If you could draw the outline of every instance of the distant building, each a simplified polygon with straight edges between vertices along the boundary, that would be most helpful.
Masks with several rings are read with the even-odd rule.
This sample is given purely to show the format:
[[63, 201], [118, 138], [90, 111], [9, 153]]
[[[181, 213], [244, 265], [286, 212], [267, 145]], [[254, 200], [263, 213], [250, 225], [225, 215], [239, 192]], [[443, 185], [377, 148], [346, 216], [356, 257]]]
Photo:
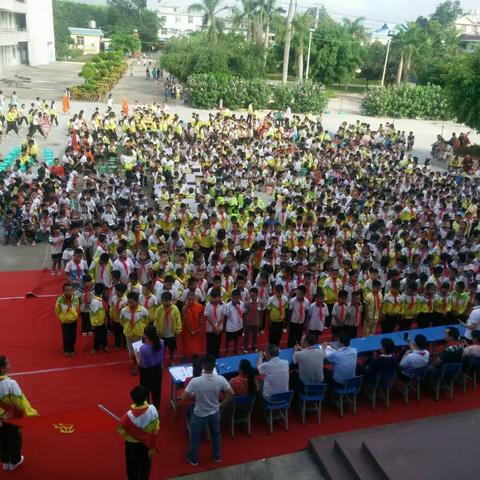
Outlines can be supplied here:
[[70, 33], [72, 41], [72, 47], [82, 50], [84, 54], [98, 54], [101, 50], [101, 45], [104, 35], [102, 29], [92, 28], [85, 28], [69, 27], [68, 29]]
[[21, 64], [33, 66], [55, 62], [55, 49], [52, 4], [52, 0], [0, 0], [0, 69]]
[[[179, 7], [172, 5], [163, 4], [163, 0], [148, 0], [147, 7], [151, 10], [156, 12], [161, 22], [161, 27], [158, 36], [160, 42], [164, 42], [173, 37], [179, 37], [187, 35], [202, 29], [204, 18], [203, 14], [196, 12], [190, 12], [185, 8]], [[227, 17], [223, 17], [225, 31], [231, 31], [233, 28], [232, 20]], [[234, 30], [238, 33], [246, 34], [246, 25], [241, 25]], [[271, 33], [270, 37], [274, 36]]]
[[398, 25], [385, 22], [379, 29], [372, 31], [368, 33], [368, 37], [370, 42], [379, 42], [385, 45], [388, 43], [394, 33], [398, 30]]
[[461, 47], [468, 51], [472, 51], [476, 48], [480, 46], [480, 16], [475, 12], [473, 12], [462, 16], [455, 21], [455, 25], [459, 34], [459, 40]]

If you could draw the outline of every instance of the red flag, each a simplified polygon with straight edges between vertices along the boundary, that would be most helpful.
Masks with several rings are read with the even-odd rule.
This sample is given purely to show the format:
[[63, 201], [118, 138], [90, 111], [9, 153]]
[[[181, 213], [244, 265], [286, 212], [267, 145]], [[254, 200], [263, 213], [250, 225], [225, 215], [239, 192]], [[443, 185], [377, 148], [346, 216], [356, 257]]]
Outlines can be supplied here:
[[24, 417], [17, 419], [9, 419], [7, 422], [21, 427], [28, 431], [34, 430], [42, 432], [57, 432], [59, 435], [81, 433], [100, 433], [113, 431], [118, 426], [118, 422], [112, 417], [108, 415], [97, 406], [95, 405], [76, 410], [29, 417]]

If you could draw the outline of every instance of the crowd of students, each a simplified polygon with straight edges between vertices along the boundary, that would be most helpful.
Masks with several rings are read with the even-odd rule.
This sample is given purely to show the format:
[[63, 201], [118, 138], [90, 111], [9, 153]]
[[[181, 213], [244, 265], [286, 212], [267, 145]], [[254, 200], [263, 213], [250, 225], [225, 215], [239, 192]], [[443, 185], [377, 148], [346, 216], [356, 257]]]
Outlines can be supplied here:
[[[281, 119], [273, 114], [250, 121], [226, 111], [202, 120], [195, 113], [187, 123], [156, 105], [136, 105], [130, 114], [96, 111], [89, 121], [82, 111], [69, 121], [69, 145], [55, 173], [25, 185], [13, 169], [5, 173], [2, 196], [6, 218], [29, 219], [52, 245], [52, 274], [65, 270], [82, 316], [82, 335], [99, 332], [91, 351], [106, 348], [105, 329], [115, 333], [114, 347], [120, 347], [125, 338], [129, 346], [141, 337], [145, 325], [154, 321], [173, 354], [177, 347], [175, 340], [180, 334], [186, 359], [199, 349], [218, 356], [224, 336], [226, 353], [257, 348], [257, 333], [268, 332], [269, 343], [279, 345], [287, 329], [289, 347], [298, 343], [305, 329], [317, 336], [330, 326], [334, 337], [344, 330], [351, 336], [373, 334], [380, 325], [382, 332], [465, 320], [472, 307], [480, 272], [477, 209], [478, 201], [477, 178], [463, 175], [459, 171], [433, 172], [410, 153], [407, 136], [388, 123], [375, 128], [364, 123], [341, 124], [337, 132], [326, 132], [315, 117]], [[98, 171], [105, 158], [118, 152], [123, 169], [108, 176]], [[202, 178], [193, 185], [186, 182], [186, 175], [198, 168]], [[103, 300], [97, 305], [106, 319], [98, 320], [91, 304], [95, 298]], [[134, 311], [139, 324], [126, 319]], [[64, 352], [70, 356], [74, 350], [70, 342]], [[66, 307], [71, 318], [76, 305]], [[78, 183], [79, 173], [84, 175], [81, 190]]]

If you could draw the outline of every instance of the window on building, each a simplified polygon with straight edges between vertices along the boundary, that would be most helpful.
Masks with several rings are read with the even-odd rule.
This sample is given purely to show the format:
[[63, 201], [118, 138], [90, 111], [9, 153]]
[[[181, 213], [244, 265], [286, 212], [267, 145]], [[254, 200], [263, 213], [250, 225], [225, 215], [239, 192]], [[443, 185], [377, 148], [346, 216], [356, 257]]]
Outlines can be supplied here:
[[181, 22], [181, 18], [180, 16], [176, 16], [175, 19], [175, 23], [179, 23]]
[[176, 7], [173, 9], [174, 13], [177, 13], [178, 12], [178, 8]]
[[161, 16], [160, 19], [161, 22], [165, 23], [167, 19], [166, 16]]
[[84, 37], [82, 36], [77, 36], [76, 39], [76, 45], [80, 46], [84, 46]]
[[162, 28], [161, 30], [161, 34], [163, 35], [167, 35], [168, 34], [168, 30], [166, 28]]
[[188, 22], [189, 24], [193, 24], [193, 18], [192, 16], [188, 16]]

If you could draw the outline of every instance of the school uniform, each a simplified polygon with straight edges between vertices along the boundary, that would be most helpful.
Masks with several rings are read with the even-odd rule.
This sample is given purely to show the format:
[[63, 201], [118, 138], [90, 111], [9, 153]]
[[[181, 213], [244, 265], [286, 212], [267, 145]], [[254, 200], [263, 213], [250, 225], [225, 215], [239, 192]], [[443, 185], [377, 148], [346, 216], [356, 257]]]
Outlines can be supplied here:
[[269, 329], [269, 343], [279, 346], [280, 344], [283, 332], [283, 328], [287, 310], [288, 308], [288, 301], [287, 297], [282, 295], [281, 299], [274, 295], [270, 297], [267, 303], [267, 310], [269, 313], [270, 320]]
[[322, 334], [325, 327], [325, 320], [329, 314], [327, 304], [323, 303], [319, 306], [315, 301], [309, 306], [309, 313], [307, 327], [309, 333], [318, 336]]
[[94, 335], [93, 350], [97, 350], [101, 348], [105, 348], [108, 347], [107, 336], [106, 315], [102, 299], [98, 297], [94, 297], [90, 304], [90, 310], [89, 314], [90, 320], [93, 330]]
[[295, 345], [300, 343], [303, 331], [304, 331], [305, 323], [307, 319], [310, 304], [308, 300], [304, 298], [300, 301], [295, 297], [290, 300], [289, 305], [290, 314], [289, 325], [288, 347], [291, 348]]
[[70, 299], [66, 299], [63, 295], [57, 299], [55, 306], [55, 315], [59, 318], [61, 322], [63, 342], [63, 351], [70, 354], [75, 352], [76, 335], [77, 327], [77, 322], [79, 311], [79, 302], [78, 298], [74, 296]]
[[[204, 311], [204, 315], [207, 319], [206, 324], [206, 349], [207, 355], [212, 355], [218, 358], [219, 356], [222, 334], [224, 323], [225, 307], [224, 303], [214, 304], [210, 302], [206, 304]], [[220, 330], [219, 334], [215, 331], [213, 325]]]

